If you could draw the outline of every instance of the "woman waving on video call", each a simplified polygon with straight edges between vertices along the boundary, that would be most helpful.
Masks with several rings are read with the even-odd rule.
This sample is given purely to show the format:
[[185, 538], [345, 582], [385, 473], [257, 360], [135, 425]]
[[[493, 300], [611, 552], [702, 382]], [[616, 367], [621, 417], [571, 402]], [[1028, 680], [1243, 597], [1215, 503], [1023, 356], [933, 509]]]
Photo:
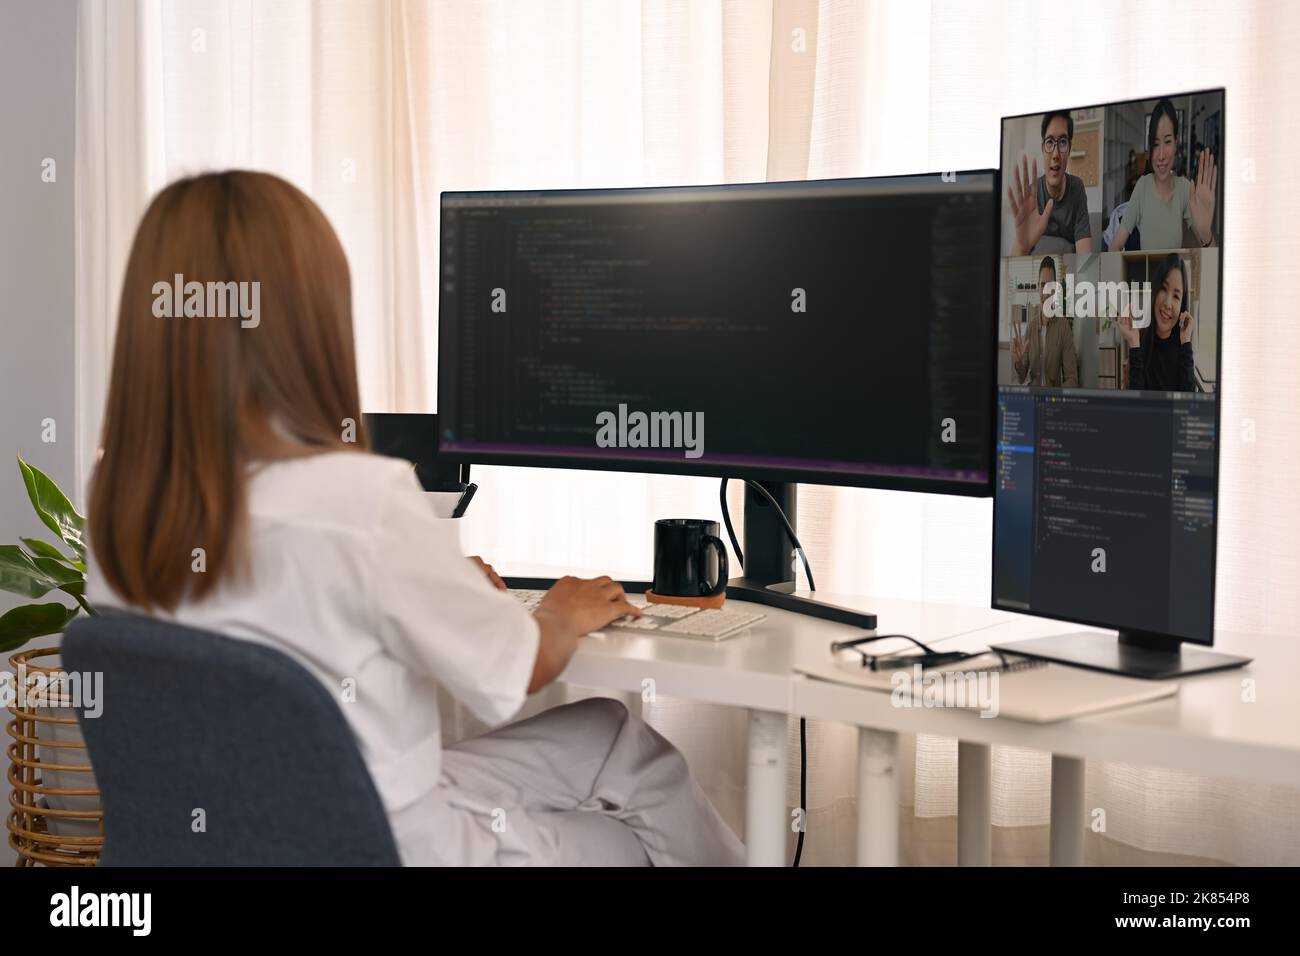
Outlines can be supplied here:
[[1209, 149], [1200, 150], [1195, 181], [1175, 174], [1179, 132], [1177, 112], [1169, 99], [1161, 99], [1152, 110], [1148, 131], [1148, 172], [1137, 180], [1120, 226], [1108, 248], [1112, 252], [1123, 251], [1133, 231], [1138, 231], [1141, 248], [1151, 250], [1183, 248], [1184, 226], [1189, 224], [1201, 247], [1214, 244], [1213, 225], [1217, 187], [1217, 168], [1214, 155]]

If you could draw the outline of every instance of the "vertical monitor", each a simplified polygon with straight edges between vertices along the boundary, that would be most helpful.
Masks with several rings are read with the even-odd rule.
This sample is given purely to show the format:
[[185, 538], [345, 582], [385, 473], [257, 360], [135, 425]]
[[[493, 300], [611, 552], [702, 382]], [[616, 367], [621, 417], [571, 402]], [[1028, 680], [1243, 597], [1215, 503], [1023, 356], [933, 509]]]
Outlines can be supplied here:
[[997, 306], [997, 402], [995, 429], [993, 607], [1206, 646], [1213, 641], [1222, 296], [1224, 90], [1220, 89], [1041, 112], [1003, 119]]

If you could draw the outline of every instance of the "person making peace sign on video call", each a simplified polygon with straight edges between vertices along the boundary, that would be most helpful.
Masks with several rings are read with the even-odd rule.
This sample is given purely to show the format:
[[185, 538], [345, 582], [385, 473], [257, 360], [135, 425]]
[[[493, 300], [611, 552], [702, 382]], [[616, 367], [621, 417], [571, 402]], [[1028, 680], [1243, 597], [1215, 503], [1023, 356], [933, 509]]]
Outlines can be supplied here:
[[[1011, 354], [1018, 382], [1032, 386], [1075, 387], [1079, 386], [1077, 357], [1070, 323], [1061, 312], [1056, 266], [1052, 257], [1048, 256], [1041, 261], [1039, 272], [1040, 303], [1038, 312], [1039, 322], [1030, 322], [1030, 329], [1021, 334], [1019, 322], [1012, 321]], [[1054, 298], [1057, 308], [1052, 308]]]

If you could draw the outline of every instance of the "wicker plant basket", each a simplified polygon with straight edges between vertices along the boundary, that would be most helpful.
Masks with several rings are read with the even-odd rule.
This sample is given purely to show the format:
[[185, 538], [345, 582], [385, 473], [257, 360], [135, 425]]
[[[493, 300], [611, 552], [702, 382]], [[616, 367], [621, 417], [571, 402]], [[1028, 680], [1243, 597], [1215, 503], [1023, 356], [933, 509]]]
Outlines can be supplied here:
[[[17, 855], [16, 866], [97, 866], [103, 843], [103, 813], [93, 773], [71, 701], [53, 699], [37, 704], [17, 697], [8, 709], [11, 718], [5, 726], [10, 739], [7, 749], [10, 811], [7, 818], [8, 843]], [[39, 658], [57, 656], [58, 648], [41, 648], [18, 652], [8, 659], [20, 686], [28, 674], [57, 675], [62, 669], [32, 662]]]

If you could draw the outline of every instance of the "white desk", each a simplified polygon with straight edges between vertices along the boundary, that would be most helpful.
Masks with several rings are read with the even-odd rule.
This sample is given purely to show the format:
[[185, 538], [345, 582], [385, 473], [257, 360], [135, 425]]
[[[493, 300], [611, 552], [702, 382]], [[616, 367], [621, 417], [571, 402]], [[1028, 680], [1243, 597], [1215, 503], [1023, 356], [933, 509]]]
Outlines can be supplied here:
[[[585, 638], [560, 680], [583, 686], [608, 688], [640, 695], [647, 678], [665, 696], [746, 708], [750, 713], [746, 840], [751, 865], [784, 865], [785, 837], [791, 821], [785, 803], [786, 768], [785, 721], [787, 715], [838, 721], [859, 727], [858, 810], [858, 863], [889, 866], [897, 864], [899, 785], [896, 768], [899, 731], [947, 736], [959, 740], [959, 863], [987, 866], [990, 846], [990, 746], [997, 744], [1044, 750], [1052, 754], [1052, 864], [1080, 865], [1087, 820], [1083, 793], [1085, 760], [1092, 758], [1183, 769], [1300, 787], [1300, 642], [1234, 633], [1217, 635], [1215, 648], [1256, 658], [1248, 668], [1185, 679], [1175, 698], [1058, 724], [1036, 725], [999, 718], [986, 719], [966, 710], [893, 707], [889, 694], [807, 679], [795, 671], [801, 661], [824, 660], [831, 642], [859, 632], [851, 628], [771, 608], [760, 608], [768, 616], [745, 633], [715, 644], [680, 638], [619, 634]], [[1080, 628], [991, 610], [823, 593], [826, 600], [877, 612], [882, 631], [906, 633], [927, 642], [942, 640], [943, 648], [964, 649]], [[1255, 680], [1255, 703], [1243, 702], [1243, 680]]]
[[[897, 858], [896, 823], [881, 820], [884, 806], [898, 807], [898, 785], [891, 772], [900, 730], [946, 736], [959, 740], [959, 862], [965, 865], [988, 865], [991, 840], [989, 816], [990, 747], [996, 744], [1043, 750], [1052, 754], [1052, 865], [1080, 865], [1088, 818], [1084, 802], [1084, 769], [1087, 758], [1169, 767], [1300, 788], [1300, 700], [1293, 691], [1300, 676], [1300, 641], [1237, 633], [1216, 634], [1216, 649], [1256, 658], [1245, 668], [1183, 679], [1177, 697], [1084, 718], [1050, 724], [1030, 724], [1002, 718], [985, 719], [965, 710], [895, 708], [887, 694], [807, 679], [795, 679], [793, 711], [804, 716], [850, 723], [860, 727], [858, 855], [861, 863], [895, 863]], [[994, 626], [942, 642], [943, 648], [978, 649], [987, 644], [1082, 629], [1052, 621], [991, 611], [983, 612]], [[937, 638], [946, 622], [933, 605], [876, 601], [882, 628]], [[1254, 681], [1254, 703], [1244, 700], [1244, 681]], [[839, 596], [836, 604], [864, 600]]]

